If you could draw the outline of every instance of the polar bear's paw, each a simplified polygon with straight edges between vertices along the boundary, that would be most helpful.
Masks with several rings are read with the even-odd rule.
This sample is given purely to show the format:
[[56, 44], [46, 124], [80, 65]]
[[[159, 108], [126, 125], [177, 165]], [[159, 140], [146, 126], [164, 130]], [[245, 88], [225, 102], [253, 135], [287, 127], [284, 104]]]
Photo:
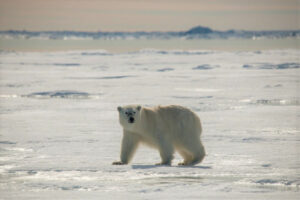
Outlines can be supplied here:
[[125, 165], [127, 164], [120, 161], [116, 161], [111, 164], [113, 165]]
[[177, 164], [179, 165], [177, 166], [186, 166], [187, 164], [183, 162], [181, 162]]
[[157, 163], [154, 165], [161, 166], [171, 166], [171, 163], [169, 162], [167, 163]]
[[177, 164], [179, 165], [177, 166], [190, 166], [194, 165], [194, 163], [188, 162], [181, 162]]

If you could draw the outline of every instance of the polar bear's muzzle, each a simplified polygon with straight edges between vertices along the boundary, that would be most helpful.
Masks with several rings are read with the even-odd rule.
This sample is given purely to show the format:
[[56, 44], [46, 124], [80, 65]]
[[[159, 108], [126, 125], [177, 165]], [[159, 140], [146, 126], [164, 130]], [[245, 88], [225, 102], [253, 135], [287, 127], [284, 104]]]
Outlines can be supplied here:
[[132, 117], [129, 118], [129, 123], [134, 123], [134, 118]]

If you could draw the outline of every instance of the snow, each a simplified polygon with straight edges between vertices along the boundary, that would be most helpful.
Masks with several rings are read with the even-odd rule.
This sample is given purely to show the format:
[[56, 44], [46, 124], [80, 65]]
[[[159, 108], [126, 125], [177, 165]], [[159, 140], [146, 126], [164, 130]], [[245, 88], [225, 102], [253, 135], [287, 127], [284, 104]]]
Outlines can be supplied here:
[[[111, 53], [104, 50], [55, 52], [0, 52], [0, 114], [0, 199], [193, 199], [296, 199], [299, 195], [299, 117], [300, 106], [299, 83], [299, 51], [290, 49], [246, 52], [165, 50], [146, 49], [137, 52], [121, 53]], [[161, 160], [157, 151], [141, 146], [130, 165], [116, 166], [110, 164], [119, 159], [120, 145], [122, 131], [118, 122], [117, 105], [140, 104], [148, 106], [160, 104], [179, 104], [194, 110], [201, 118], [204, 130], [202, 139], [208, 155], [201, 164], [190, 167], [181, 167], [176, 164], [182, 160], [177, 153], [171, 167], [153, 165]]]

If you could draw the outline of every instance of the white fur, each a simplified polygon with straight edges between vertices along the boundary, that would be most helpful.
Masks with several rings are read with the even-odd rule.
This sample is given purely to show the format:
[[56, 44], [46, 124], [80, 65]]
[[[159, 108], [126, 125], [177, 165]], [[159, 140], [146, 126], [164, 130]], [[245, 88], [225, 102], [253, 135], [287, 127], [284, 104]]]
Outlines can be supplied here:
[[[159, 106], [151, 108], [148, 108], [135, 105], [131, 105], [123, 107], [118, 107], [120, 124], [123, 126], [123, 135], [121, 151], [121, 161], [112, 163], [115, 164], [126, 164], [130, 162], [137, 148], [139, 143], [144, 143], [158, 149], [162, 160], [160, 164], [170, 165], [173, 158], [174, 151], [177, 150], [184, 160], [180, 165], [193, 165], [201, 162], [205, 155], [205, 149], [201, 142], [200, 137], [202, 130], [200, 119], [195, 113], [188, 109], [181, 106], [174, 105], [166, 106]], [[133, 123], [129, 122], [134, 119]]]

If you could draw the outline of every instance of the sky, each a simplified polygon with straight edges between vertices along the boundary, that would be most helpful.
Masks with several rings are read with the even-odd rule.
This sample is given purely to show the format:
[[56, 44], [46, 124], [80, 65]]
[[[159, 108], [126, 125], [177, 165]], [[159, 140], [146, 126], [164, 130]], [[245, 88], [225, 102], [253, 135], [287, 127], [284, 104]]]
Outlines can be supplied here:
[[61, 30], [88, 31], [177, 31], [186, 30], [199, 25], [209, 27], [215, 30], [227, 30], [231, 29], [246, 30], [291, 30], [300, 29], [300, 0], [0, 0], [0, 30], [26, 30], [30, 31]]

